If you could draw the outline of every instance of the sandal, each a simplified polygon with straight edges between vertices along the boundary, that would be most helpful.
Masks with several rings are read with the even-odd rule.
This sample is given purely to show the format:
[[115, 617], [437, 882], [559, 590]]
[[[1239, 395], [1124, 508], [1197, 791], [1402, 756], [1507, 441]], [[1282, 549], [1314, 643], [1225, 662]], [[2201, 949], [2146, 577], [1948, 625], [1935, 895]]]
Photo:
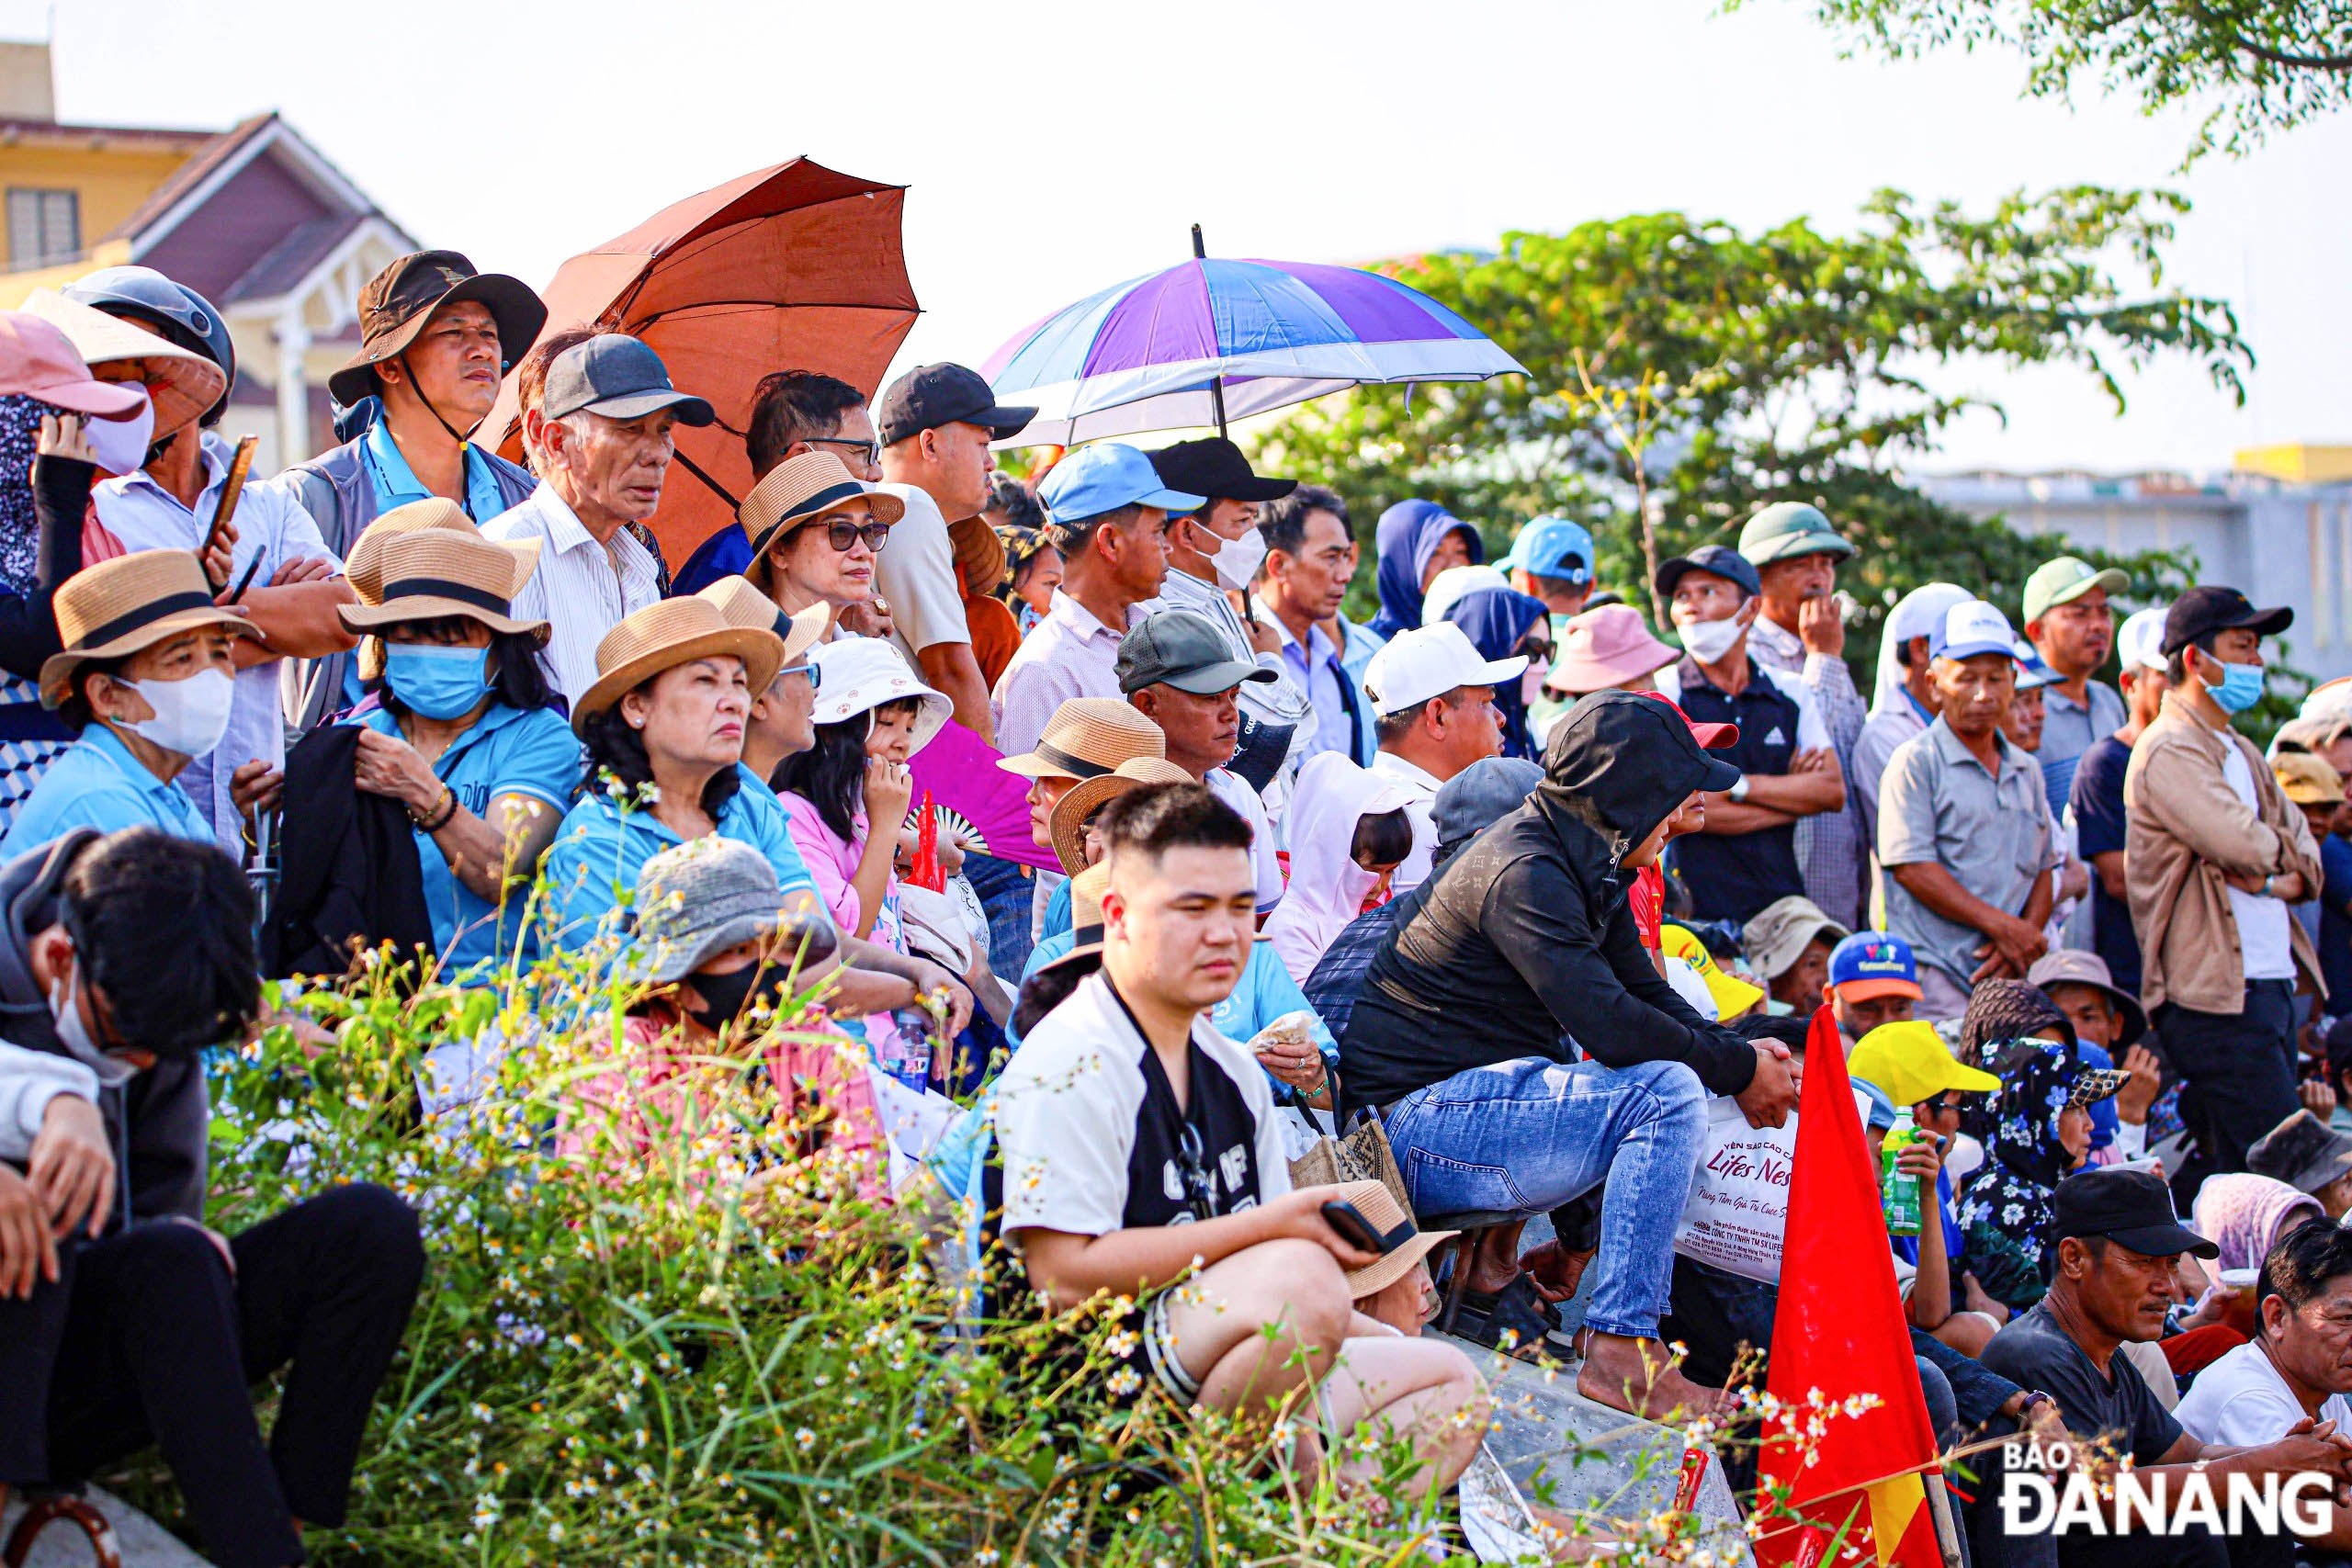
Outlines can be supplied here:
[[[1523, 1272], [1498, 1292], [1464, 1292], [1454, 1330], [1460, 1337], [1483, 1346], [1502, 1350], [1522, 1359], [1534, 1360], [1549, 1354], [1548, 1337], [1559, 1328], [1557, 1308], [1544, 1302]], [[1505, 1342], [1506, 1332], [1512, 1337], [1508, 1346]]]

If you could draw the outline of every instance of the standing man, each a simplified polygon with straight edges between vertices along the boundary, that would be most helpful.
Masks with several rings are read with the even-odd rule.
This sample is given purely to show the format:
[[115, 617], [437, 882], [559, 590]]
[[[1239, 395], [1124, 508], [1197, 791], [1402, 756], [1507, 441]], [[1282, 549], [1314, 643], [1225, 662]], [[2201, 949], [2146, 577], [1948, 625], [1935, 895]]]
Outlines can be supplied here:
[[1510, 551], [1497, 564], [1515, 590], [1544, 601], [1550, 616], [1555, 643], [1562, 637], [1566, 622], [1582, 612], [1592, 592], [1595, 552], [1589, 533], [1580, 525], [1564, 517], [1546, 515], [1531, 520], [1516, 535]]
[[1204, 784], [1251, 827], [1250, 856], [1257, 874], [1261, 915], [1272, 910], [1283, 895], [1283, 875], [1268, 813], [1256, 790], [1230, 768], [1239, 742], [1238, 689], [1245, 683], [1266, 683], [1278, 678], [1251, 660], [1235, 658], [1219, 630], [1188, 610], [1158, 610], [1138, 623], [1119, 644], [1114, 665], [1119, 687], [1136, 709], [1162, 730], [1166, 760]]
[[1880, 678], [1874, 700], [1853, 750], [1848, 783], [1857, 808], [1864, 852], [1875, 854], [1878, 799], [1885, 768], [1897, 746], [1923, 731], [1934, 719], [1936, 696], [1929, 674], [1931, 638], [1947, 611], [1975, 597], [1960, 585], [1934, 581], [1909, 592], [1891, 608], [1883, 632]]
[[2038, 769], [2000, 730], [2017, 682], [2014, 633], [1997, 608], [1979, 601], [1953, 607], [1934, 641], [1931, 666], [1940, 712], [1926, 731], [1895, 750], [1882, 790], [1878, 857], [1887, 874], [1886, 928], [1910, 943], [1920, 964], [1920, 1017], [1931, 1022], [1962, 1017], [1974, 984], [1990, 977], [2022, 977], [2046, 947], [2043, 931], [2052, 906], [2051, 820]]
[[[813, 451], [825, 451], [840, 458], [854, 479], [869, 485], [882, 480], [879, 446], [864, 394], [850, 384], [812, 370], [793, 369], [769, 373], [755, 388], [745, 439], [747, 457], [755, 484], [788, 458]], [[744, 573], [753, 557], [747, 533], [740, 522], [722, 526], [693, 552], [673, 581], [675, 593], [697, 592], [725, 576]]]
[[[2124, 622], [2118, 637], [2121, 684], [2128, 721], [2112, 734], [2094, 741], [2077, 761], [2068, 794], [2076, 829], [2078, 852], [2092, 870], [2089, 907], [2089, 941], [2119, 987], [2136, 996], [2143, 983], [2141, 953], [2132, 920], [2127, 875], [2126, 773], [2135, 746], [2158, 716], [2168, 684], [2162, 644], [2166, 608], [2161, 605], [2135, 613]], [[2044, 688], [2044, 741], [2047, 745], [2052, 688]]]
[[1038, 493], [1051, 518], [1049, 536], [1065, 558], [1065, 576], [1046, 616], [1032, 629], [997, 685], [993, 702], [997, 747], [1009, 755], [1031, 751], [1060, 704], [1075, 696], [1123, 697], [1115, 666], [1121, 640], [1146, 615], [1140, 606], [1158, 596], [1165, 574], [1167, 516], [1197, 508], [1204, 498], [1167, 489], [1144, 452], [1118, 443], [1095, 443], [1074, 451], [1048, 473]]
[[1809, 688], [1799, 676], [1763, 666], [1749, 651], [1752, 628], [1758, 619], [1761, 586], [1758, 570], [1736, 551], [1713, 544], [1660, 564], [1655, 587], [1668, 604], [1686, 652], [1683, 660], [1657, 672], [1657, 689], [1695, 722], [1736, 724], [1740, 739], [1724, 757], [1742, 776], [1720, 799], [1709, 798], [1702, 832], [1676, 840], [1669, 847], [1670, 866], [1688, 885], [1698, 917], [1747, 921], [1776, 899], [1806, 893], [1794, 849], [1796, 823], [1813, 816], [1842, 810], [1846, 797], [1843, 773]]
[[[1804, 503], [1782, 502], [1761, 508], [1743, 525], [1738, 553], [1758, 570], [1761, 611], [1749, 635], [1749, 653], [1759, 666], [1800, 676], [1826, 730], [1843, 778], [1852, 774], [1854, 749], [1867, 714], [1844, 659], [1845, 626], [1835, 592], [1838, 564], [1856, 552], [1819, 510]], [[1850, 927], [1860, 921], [1864, 893], [1865, 852], [1854, 813], [1842, 808], [1804, 817], [1796, 825], [1794, 846], [1806, 893], [1829, 917]]]
[[1371, 768], [1401, 784], [1412, 798], [1407, 807], [1414, 833], [1411, 854], [1391, 874], [1392, 896], [1400, 897], [1430, 877], [1436, 839], [1431, 809], [1440, 787], [1475, 762], [1501, 753], [1500, 720], [1492, 700], [1497, 683], [1520, 678], [1528, 661], [1523, 655], [1490, 662], [1481, 657], [1459, 625], [1444, 622], [1399, 633], [1375, 654], [1365, 671], [1364, 688], [1374, 713], [1378, 750]]
[[[1294, 683], [1307, 694], [1310, 716], [1304, 758], [1336, 750], [1368, 767], [1377, 752], [1374, 714], [1362, 688], [1361, 664], [1351, 668], [1345, 650], [1326, 627], [1336, 622], [1358, 558], [1344, 502], [1334, 491], [1303, 484], [1265, 507], [1260, 524], [1267, 552], [1261, 576], [1261, 603], [1270, 615], [1283, 668]], [[1370, 640], [1374, 635], [1358, 627], [1354, 635]]]
[[657, 508], [674, 448], [673, 427], [710, 425], [716, 415], [707, 400], [675, 390], [656, 352], [636, 338], [605, 333], [566, 351], [548, 365], [540, 409], [526, 416], [529, 442], [546, 459], [547, 471], [531, 495], [484, 528], [484, 536], [501, 543], [537, 543], [539, 567], [513, 601], [515, 618], [549, 621], [553, 633], [539, 657], [552, 684], [574, 704], [596, 682], [596, 645], [623, 618], [659, 601], [662, 587], [653, 554], [624, 525], [648, 519]]
[[2318, 849], [2301, 811], [2288, 801], [2260, 756], [2229, 722], [2260, 699], [2264, 682], [2260, 638], [2284, 631], [2293, 621], [2289, 608], [2256, 609], [2234, 589], [2199, 585], [2186, 592], [2167, 612], [2163, 643], [2169, 685], [2157, 717], [2134, 746], [2126, 774], [2128, 896], [2143, 965], [2140, 990], [2168, 1054], [2196, 1094], [2195, 1130], [2219, 1173], [2244, 1170], [2247, 1147], [2299, 1109], [2294, 997], [2299, 982], [2316, 993], [2324, 990], [2316, 954], [2289, 907], [2317, 894], [2322, 872]]
[[[989, 498], [989, 477], [996, 466], [989, 442], [1017, 434], [1036, 413], [1034, 408], [999, 406], [985, 379], [961, 365], [944, 363], [916, 367], [888, 387], [878, 406], [882, 479], [907, 504], [906, 515], [891, 536], [892, 548], [877, 559], [876, 587], [889, 609], [894, 640], [928, 685], [950, 697], [956, 720], [987, 741], [998, 741], [988, 686], [974, 649], [956, 567], [957, 530], [989, 528], [979, 515]], [[1023, 749], [1035, 737], [1034, 728], [1017, 746], [1008, 740], [999, 749]]]
[[2127, 588], [2129, 576], [2118, 570], [2099, 570], [2075, 557], [2063, 556], [2042, 565], [2029, 577], [2022, 595], [2026, 636], [2057, 677], [2044, 691], [2045, 723], [2038, 757], [2052, 812], [2063, 811], [2070, 796], [2073, 777], [2080, 758], [2093, 743], [2114, 734], [2127, 720], [2126, 705], [2113, 689], [2089, 680], [2109, 656], [2116, 634], [2108, 597]]

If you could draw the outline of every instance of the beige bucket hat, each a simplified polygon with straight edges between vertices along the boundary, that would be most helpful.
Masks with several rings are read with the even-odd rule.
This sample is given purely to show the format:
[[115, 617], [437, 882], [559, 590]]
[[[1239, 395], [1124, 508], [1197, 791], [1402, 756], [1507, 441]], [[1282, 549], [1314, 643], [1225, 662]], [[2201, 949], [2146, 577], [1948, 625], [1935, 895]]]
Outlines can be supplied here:
[[733, 625], [710, 600], [692, 596], [662, 600], [630, 614], [603, 637], [596, 649], [598, 678], [574, 705], [572, 724], [579, 732], [587, 720], [615, 705], [624, 694], [664, 671], [706, 656], [729, 655], [742, 660], [751, 691], [764, 693], [783, 661], [783, 642], [772, 630]]
[[1087, 868], [1083, 853], [1082, 831], [1087, 819], [1100, 807], [1119, 795], [1148, 785], [1189, 784], [1197, 782], [1182, 769], [1162, 758], [1147, 756], [1128, 759], [1108, 773], [1082, 780], [1057, 801], [1048, 818], [1048, 834], [1065, 872], [1074, 875]]
[[729, 575], [714, 581], [695, 595], [716, 604], [731, 626], [772, 629], [784, 644], [782, 665], [792, 665], [822, 639], [831, 626], [831, 606], [820, 602], [789, 615], [770, 598], [741, 575]]
[[190, 551], [160, 549], [134, 553], [99, 563], [77, 573], [56, 590], [53, 607], [64, 650], [47, 659], [39, 673], [43, 705], [54, 709], [64, 702], [75, 671], [87, 662], [122, 658], [187, 630], [216, 626], [258, 640], [262, 634], [240, 613], [216, 605], [198, 558]]
[[1092, 778], [1108, 773], [1125, 761], [1140, 757], [1165, 758], [1165, 736], [1159, 727], [1123, 700], [1105, 697], [1080, 697], [1064, 700], [1046, 725], [1035, 748], [1029, 753], [1001, 759], [999, 767], [1023, 777]]
[[512, 601], [535, 572], [538, 551], [537, 539], [519, 551], [471, 533], [428, 526], [390, 536], [381, 548], [378, 602], [342, 605], [337, 612], [346, 630], [366, 637], [391, 625], [458, 616], [473, 619], [497, 633], [522, 634], [544, 645], [551, 632], [548, 621], [521, 621], [512, 615]]

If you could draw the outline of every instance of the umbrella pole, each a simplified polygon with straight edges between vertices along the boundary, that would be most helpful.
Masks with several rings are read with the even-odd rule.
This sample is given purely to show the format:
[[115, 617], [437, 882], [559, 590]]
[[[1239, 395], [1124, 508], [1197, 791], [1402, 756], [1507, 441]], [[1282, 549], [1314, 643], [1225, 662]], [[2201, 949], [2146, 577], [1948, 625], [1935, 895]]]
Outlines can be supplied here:
[[[1227, 437], [1227, 416], [1222, 386], [1222, 376], [1213, 377], [1210, 389], [1217, 432], [1220, 438]], [[1193, 251], [1196, 260], [1205, 260], [1204, 245], [1202, 226], [1195, 222], [1192, 227], [1192, 237]]]

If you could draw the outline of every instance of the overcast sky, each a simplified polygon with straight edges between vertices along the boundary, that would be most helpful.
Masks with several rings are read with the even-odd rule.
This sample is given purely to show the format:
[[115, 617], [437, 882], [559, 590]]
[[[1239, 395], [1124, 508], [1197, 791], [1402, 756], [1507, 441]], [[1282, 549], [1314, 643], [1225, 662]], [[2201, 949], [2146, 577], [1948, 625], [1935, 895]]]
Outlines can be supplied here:
[[2242, 411], [2185, 367], [2132, 380], [2121, 419], [2082, 376], [1965, 368], [1955, 383], [2005, 400], [2011, 420], [1971, 419], [1928, 468], [2219, 468], [2245, 444], [2352, 439], [2352, 315], [2344, 306], [2352, 123], [2308, 129], [2239, 164], [2211, 159], [2183, 182], [2170, 174], [2193, 129], [2187, 116], [2150, 121], [2126, 101], [2023, 102], [2013, 57], [1954, 55], [1901, 67], [1844, 58], [1799, 0], [1761, 0], [1723, 17], [1703, 0], [1331, 0], [937, 4], [933, 0], [462, 6], [419, 10], [261, 0], [0, 0], [0, 28], [35, 38], [53, 22], [60, 116], [83, 122], [217, 126], [275, 107], [419, 239], [543, 285], [564, 257], [619, 232], [677, 197], [793, 154], [909, 187], [906, 252], [924, 310], [899, 364], [948, 356], [976, 363], [1026, 321], [1109, 283], [1182, 259], [1193, 220], [1221, 254], [1347, 262], [1452, 245], [1489, 245], [1505, 228], [1562, 229], [1596, 217], [1674, 209], [1756, 229], [1801, 214], [1840, 229], [1880, 185], [1979, 206], [2014, 186], [2177, 185], [2197, 203], [2172, 252], [2176, 282], [2233, 302], [2261, 360]]

